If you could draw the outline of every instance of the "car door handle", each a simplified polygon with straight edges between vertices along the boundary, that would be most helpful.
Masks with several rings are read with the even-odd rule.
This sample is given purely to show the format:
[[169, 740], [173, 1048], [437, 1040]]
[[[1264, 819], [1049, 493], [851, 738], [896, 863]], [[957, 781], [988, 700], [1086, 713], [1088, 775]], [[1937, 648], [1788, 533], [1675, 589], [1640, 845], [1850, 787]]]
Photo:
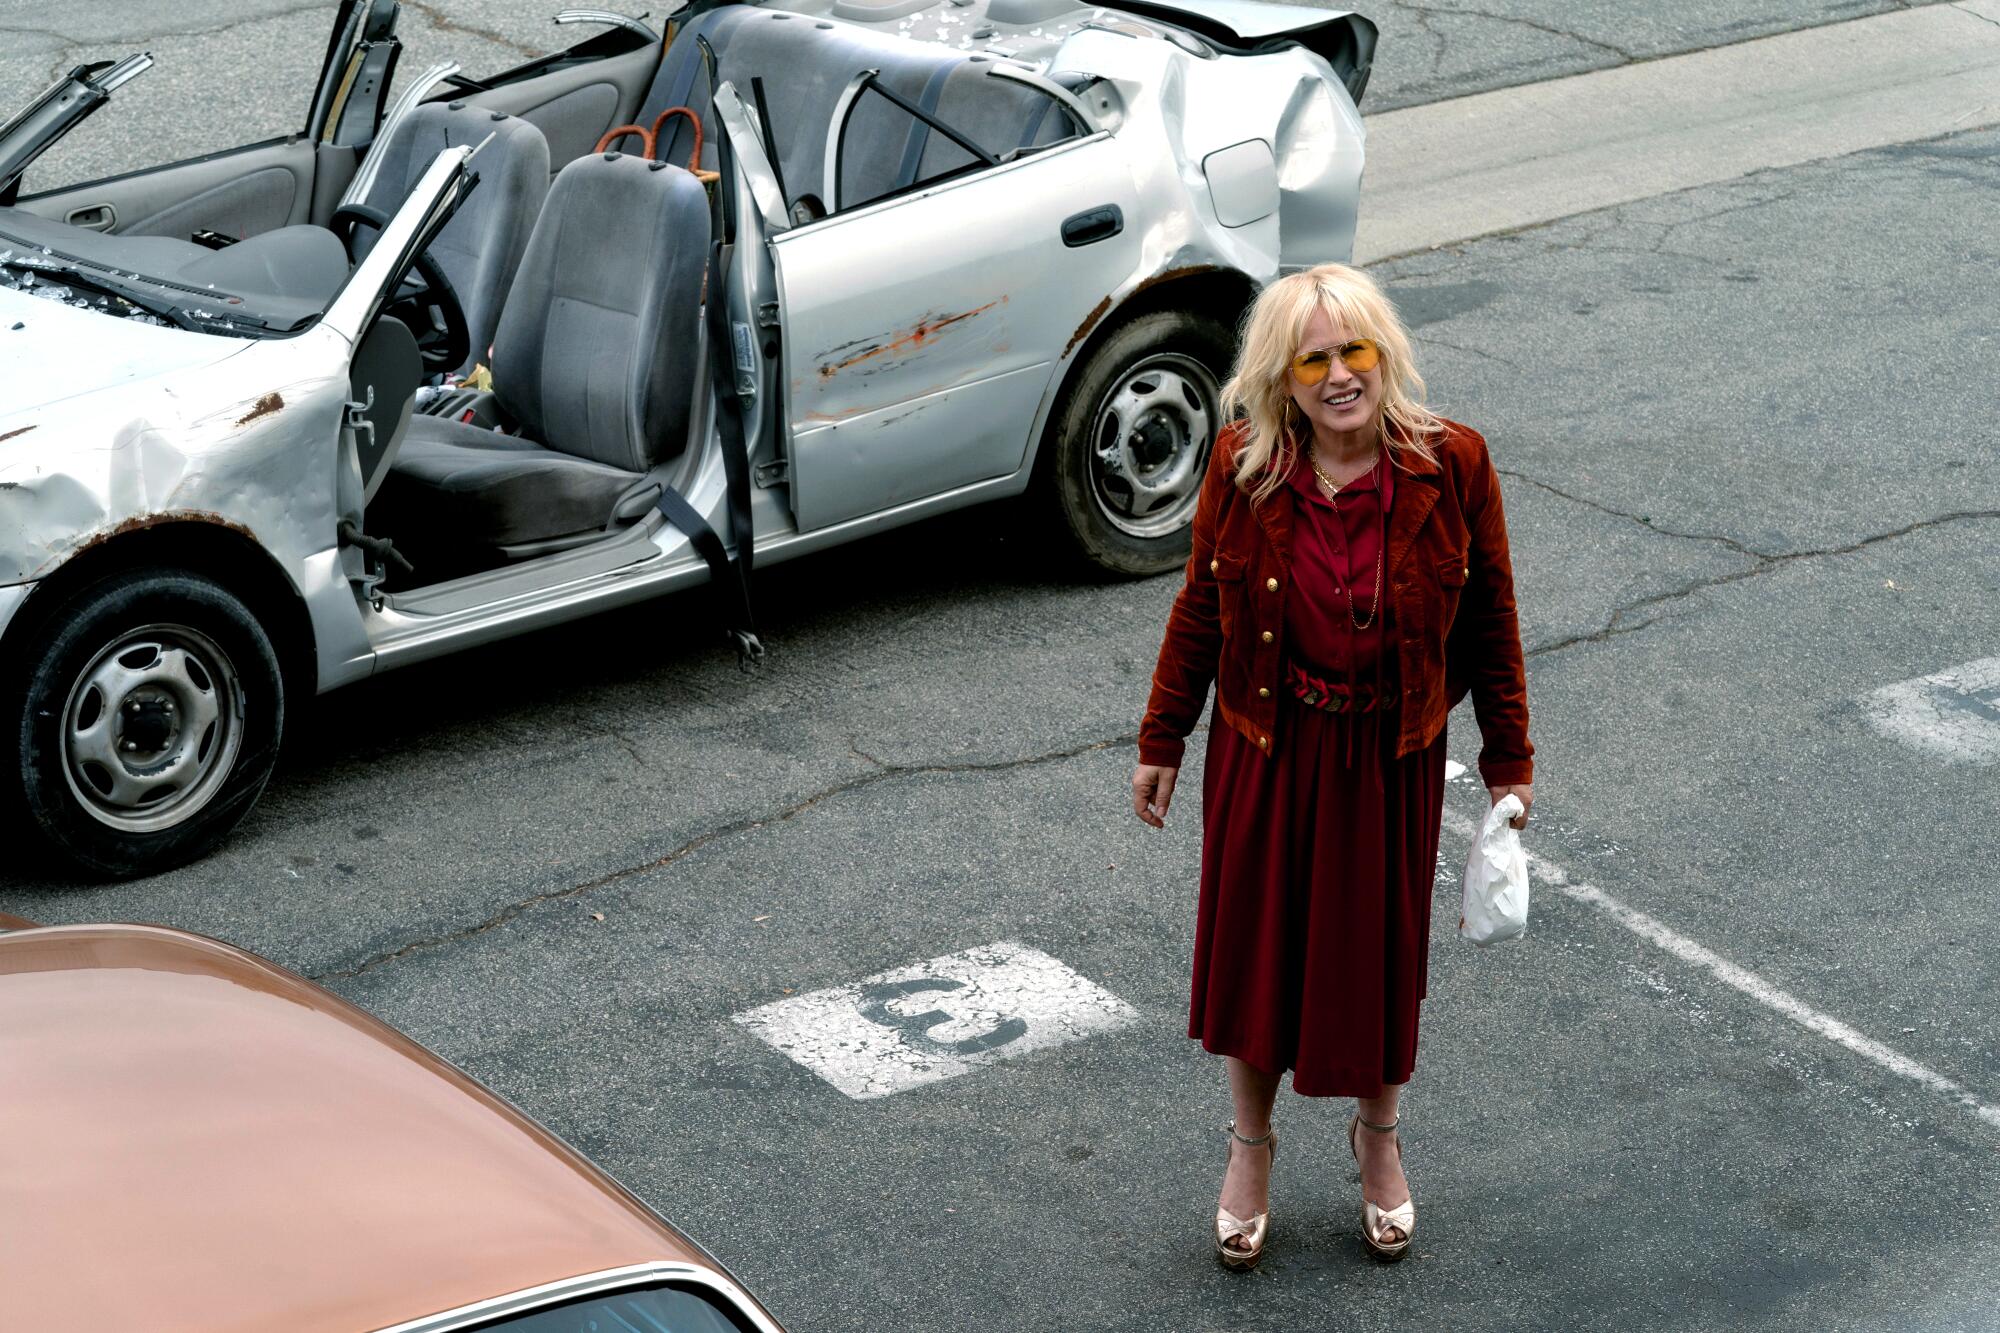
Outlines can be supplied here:
[[1065, 245], [1073, 248], [1089, 244], [1115, 236], [1121, 232], [1123, 227], [1122, 211], [1115, 205], [1104, 205], [1074, 214], [1064, 220], [1061, 226], [1061, 236]]
[[115, 225], [117, 217], [115, 209], [106, 203], [69, 210], [64, 219], [69, 224], [81, 228], [98, 231], [108, 231]]

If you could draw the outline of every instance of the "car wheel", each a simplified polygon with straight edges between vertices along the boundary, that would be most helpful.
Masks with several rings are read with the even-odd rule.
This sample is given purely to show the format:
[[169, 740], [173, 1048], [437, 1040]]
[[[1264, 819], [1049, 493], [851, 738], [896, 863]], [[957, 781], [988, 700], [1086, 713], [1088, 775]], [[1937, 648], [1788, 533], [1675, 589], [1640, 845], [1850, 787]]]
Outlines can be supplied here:
[[77, 868], [97, 875], [130, 876], [162, 871], [195, 859], [213, 848], [251, 808], [273, 769], [282, 733], [284, 694], [280, 664], [269, 637], [241, 600], [211, 580], [189, 573], [133, 571], [89, 585], [37, 620], [23, 652], [15, 656], [4, 696], [12, 704], [7, 722], [9, 802], [48, 849]]
[[1211, 318], [1179, 310], [1141, 315], [1116, 329], [1088, 355], [1052, 416], [1043, 444], [1042, 501], [1054, 527], [1080, 556], [1106, 571], [1127, 576], [1159, 574], [1185, 563], [1201, 482], [1221, 419], [1218, 396], [1234, 356], [1234, 331]]

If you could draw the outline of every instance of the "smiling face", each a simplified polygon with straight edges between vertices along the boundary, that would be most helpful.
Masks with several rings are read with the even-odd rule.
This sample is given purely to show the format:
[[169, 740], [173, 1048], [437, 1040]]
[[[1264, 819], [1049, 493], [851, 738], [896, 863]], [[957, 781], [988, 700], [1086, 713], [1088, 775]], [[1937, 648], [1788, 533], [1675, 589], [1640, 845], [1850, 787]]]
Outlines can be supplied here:
[[1383, 391], [1383, 371], [1379, 359], [1366, 370], [1357, 371], [1339, 356], [1339, 349], [1355, 341], [1357, 336], [1322, 309], [1317, 309], [1306, 324], [1294, 353], [1295, 357], [1321, 351], [1332, 353], [1325, 376], [1316, 383], [1305, 383], [1294, 371], [1287, 370], [1288, 389], [1299, 411], [1320, 438], [1346, 437], [1358, 443], [1363, 435], [1372, 435], [1378, 423]]

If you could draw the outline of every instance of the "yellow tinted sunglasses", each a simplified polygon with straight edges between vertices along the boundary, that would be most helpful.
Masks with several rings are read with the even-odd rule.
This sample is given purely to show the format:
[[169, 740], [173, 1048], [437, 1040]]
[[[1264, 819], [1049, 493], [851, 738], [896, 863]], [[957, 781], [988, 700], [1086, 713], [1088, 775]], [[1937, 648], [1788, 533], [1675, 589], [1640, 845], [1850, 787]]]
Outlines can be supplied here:
[[1319, 384], [1329, 372], [1333, 358], [1337, 356], [1349, 370], [1359, 374], [1374, 370], [1380, 361], [1379, 347], [1372, 339], [1355, 339], [1336, 348], [1314, 350], [1294, 358], [1291, 363], [1291, 372], [1303, 385]]

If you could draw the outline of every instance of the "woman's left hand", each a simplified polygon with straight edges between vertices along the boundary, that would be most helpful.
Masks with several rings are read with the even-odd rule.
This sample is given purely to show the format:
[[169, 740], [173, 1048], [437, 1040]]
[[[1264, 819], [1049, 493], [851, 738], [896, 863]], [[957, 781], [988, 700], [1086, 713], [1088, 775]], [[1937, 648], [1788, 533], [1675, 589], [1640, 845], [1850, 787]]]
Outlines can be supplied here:
[[1531, 783], [1488, 787], [1492, 805], [1496, 805], [1508, 795], [1513, 794], [1519, 798], [1523, 806], [1523, 813], [1510, 821], [1510, 826], [1517, 830], [1524, 829], [1528, 821], [1528, 813], [1533, 803], [1533, 787]]

